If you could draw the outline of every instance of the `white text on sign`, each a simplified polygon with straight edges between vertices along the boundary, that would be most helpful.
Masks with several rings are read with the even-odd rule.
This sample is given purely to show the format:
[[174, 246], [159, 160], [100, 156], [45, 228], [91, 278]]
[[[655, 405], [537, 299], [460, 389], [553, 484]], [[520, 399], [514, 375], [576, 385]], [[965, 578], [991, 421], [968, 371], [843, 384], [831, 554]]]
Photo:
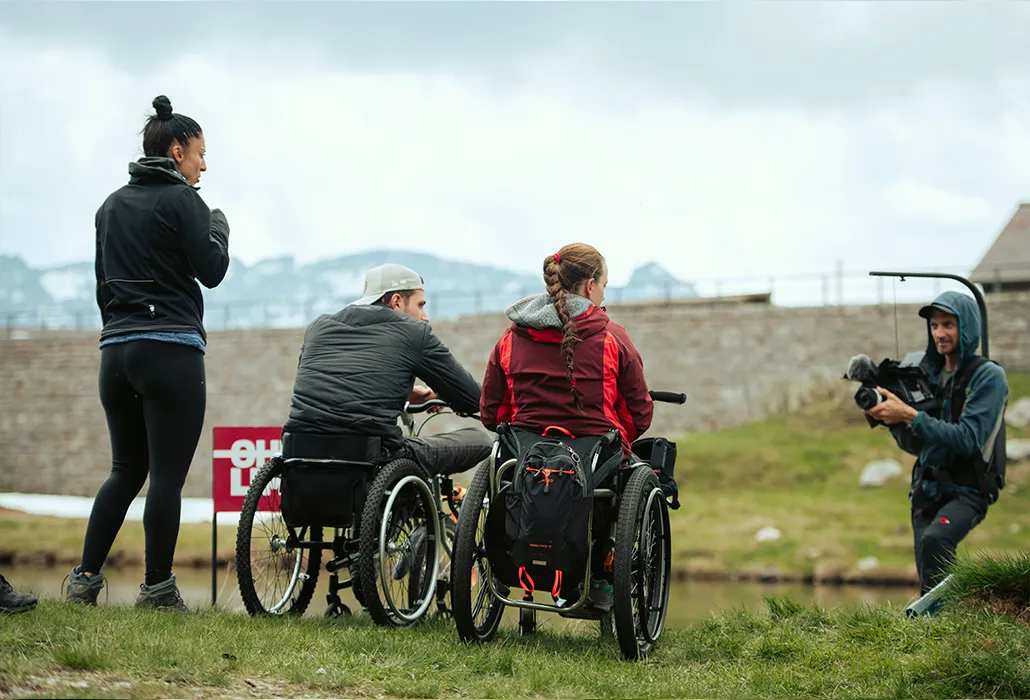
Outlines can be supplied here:
[[[234, 441], [229, 449], [213, 450], [213, 457], [217, 459], [229, 459], [232, 466], [230, 470], [230, 496], [245, 496], [249, 486], [250, 478], [243, 484], [243, 470], [248, 470], [264, 463], [281, 452], [281, 440], [269, 440], [266, 445], [265, 439], [251, 440], [243, 438]], [[265, 496], [276, 486], [277, 478], [265, 490]]]

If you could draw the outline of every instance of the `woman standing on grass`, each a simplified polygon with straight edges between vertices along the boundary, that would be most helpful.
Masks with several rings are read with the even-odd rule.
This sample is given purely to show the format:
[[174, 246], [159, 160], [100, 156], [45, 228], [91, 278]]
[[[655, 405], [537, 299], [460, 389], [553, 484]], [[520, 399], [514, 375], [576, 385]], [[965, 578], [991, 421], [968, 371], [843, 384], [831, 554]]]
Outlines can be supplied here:
[[169, 98], [160, 95], [152, 101], [156, 114], [149, 117], [143, 131], [144, 157], [128, 166], [130, 181], [107, 198], [96, 214], [96, 298], [104, 325], [100, 337], [99, 393], [108, 424], [112, 453], [112, 471], [96, 496], [86, 531], [81, 564], [70, 571], [66, 598], [94, 605], [105, 581], [101, 569], [124, 520], [127, 509], [150, 476], [144, 515], [146, 573], [136, 607], [185, 609], [171, 570], [180, 522], [181, 492], [201, 433], [206, 406], [205, 366], [206, 334], [203, 324], [203, 297], [198, 281], [210, 289], [221, 283], [229, 264], [227, 220], [219, 209], [209, 210], [195, 188], [206, 168], [204, 135], [197, 121], [173, 111]]

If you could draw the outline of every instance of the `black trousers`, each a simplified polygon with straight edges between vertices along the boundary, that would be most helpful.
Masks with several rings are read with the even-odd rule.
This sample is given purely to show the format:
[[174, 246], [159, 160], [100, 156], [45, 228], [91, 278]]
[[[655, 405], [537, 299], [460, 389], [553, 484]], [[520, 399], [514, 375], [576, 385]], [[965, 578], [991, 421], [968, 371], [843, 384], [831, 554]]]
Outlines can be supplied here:
[[943, 580], [945, 569], [954, 562], [957, 546], [986, 515], [986, 509], [981, 498], [977, 495], [962, 493], [944, 497], [941, 501], [930, 506], [913, 506], [912, 517], [915, 557], [922, 595]]
[[449, 475], [463, 472], [473, 468], [489, 457], [493, 444], [493, 436], [483, 428], [469, 427], [449, 432], [422, 437], [405, 437], [404, 451], [415, 461], [432, 474]]
[[146, 584], [151, 585], [169, 579], [180, 525], [181, 492], [202, 431], [206, 406], [206, 387], [204, 356], [200, 350], [189, 346], [157, 341], [137, 340], [105, 346], [101, 351], [99, 391], [109, 430], [112, 453], [112, 471], [96, 496], [87, 527], [80, 571], [95, 573], [101, 570], [124, 520], [127, 510], [150, 476], [143, 519], [145, 534]]

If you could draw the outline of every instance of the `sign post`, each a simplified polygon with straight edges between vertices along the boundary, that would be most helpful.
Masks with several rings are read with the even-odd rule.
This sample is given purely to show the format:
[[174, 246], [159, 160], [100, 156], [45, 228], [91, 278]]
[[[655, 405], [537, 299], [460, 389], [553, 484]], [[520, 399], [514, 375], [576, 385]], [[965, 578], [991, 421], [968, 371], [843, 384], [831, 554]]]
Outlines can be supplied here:
[[[280, 426], [251, 427], [220, 427], [213, 428], [212, 473], [213, 482], [212, 567], [212, 606], [217, 605], [217, 517], [219, 512], [240, 513], [254, 473], [271, 458], [281, 453], [281, 438], [282, 430]], [[263, 510], [260, 503], [266, 499], [260, 499], [258, 509]]]

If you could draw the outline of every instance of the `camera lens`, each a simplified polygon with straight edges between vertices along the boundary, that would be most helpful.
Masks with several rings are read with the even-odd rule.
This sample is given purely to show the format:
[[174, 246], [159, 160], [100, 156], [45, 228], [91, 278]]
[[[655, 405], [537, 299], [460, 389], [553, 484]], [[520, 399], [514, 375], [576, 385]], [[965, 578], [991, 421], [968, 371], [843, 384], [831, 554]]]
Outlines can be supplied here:
[[869, 410], [881, 402], [882, 398], [878, 392], [872, 387], [862, 386], [856, 391], [855, 398], [856, 405], [864, 410]]

